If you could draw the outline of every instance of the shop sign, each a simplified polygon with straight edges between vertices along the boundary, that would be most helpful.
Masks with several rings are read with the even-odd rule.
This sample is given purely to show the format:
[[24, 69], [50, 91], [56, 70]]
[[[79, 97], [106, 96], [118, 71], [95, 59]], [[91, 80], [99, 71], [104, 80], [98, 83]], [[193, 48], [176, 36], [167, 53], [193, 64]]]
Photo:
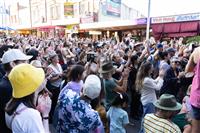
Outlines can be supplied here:
[[121, 0], [107, 0], [107, 2], [106, 11], [107, 15], [118, 17], [120, 17], [121, 9]]
[[69, 16], [73, 16], [74, 14], [74, 3], [70, 2], [65, 2], [64, 5], [64, 15], [65, 17]]
[[66, 28], [66, 33], [78, 33], [78, 25], [67, 25]]
[[191, 21], [200, 20], [200, 15], [198, 12], [197, 14], [193, 14], [185, 15], [176, 16], [176, 22], [187, 21]]
[[80, 19], [81, 23], [90, 23], [94, 22], [94, 16], [85, 16], [87, 17], [83, 17]]
[[175, 16], [170, 16], [168, 17], [160, 17], [152, 18], [151, 21], [152, 25], [154, 23], [164, 23], [175, 22], [176, 18], [175, 20]]
[[154, 23], [164, 23], [177, 22], [192, 21], [200, 20], [200, 13], [195, 13], [197, 14], [192, 14], [182, 15], [170, 16], [164, 17], [160, 17], [152, 18], [151, 21], [152, 25]]
[[147, 24], [147, 18], [140, 18], [136, 20], [136, 24]]

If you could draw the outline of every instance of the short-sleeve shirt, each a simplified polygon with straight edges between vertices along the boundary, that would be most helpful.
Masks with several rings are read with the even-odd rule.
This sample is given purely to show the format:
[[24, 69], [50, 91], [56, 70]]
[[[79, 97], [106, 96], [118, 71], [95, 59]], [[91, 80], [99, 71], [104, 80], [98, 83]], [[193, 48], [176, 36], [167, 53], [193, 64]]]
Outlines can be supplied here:
[[89, 103], [88, 103], [81, 99], [79, 95], [75, 92], [70, 89], [63, 89], [60, 94], [59, 97], [60, 104], [58, 112], [58, 124], [56, 128], [57, 132], [62, 133], [91, 133], [98, 129], [98, 128], [102, 126], [102, 123], [99, 116], [98, 112], [92, 109]]
[[160, 118], [153, 114], [147, 114], [144, 118], [144, 122], [143, 124], [145, 133], [181, 133], [181, 131], [179, 127], [171, 121], [170, 121], [166, 119]]
[[108, 79], [110, 80], [106, 79], [104, 80], [105, 88], [106, 102], [106, 108], [108, 109], [111, 105], [112, 102], [115, 98], [116, 97], [119, 95], [113, 90], [117, 87], [117, 84], [113, 78], [112, 79]]
[[107, 116], [110, 120], [110, 133], [126, 133], [126, 131], [124, 127], [125, 125], [129, 123], [128, 115], [127, 112], [120, 108], [115, 107], [111, 106], [108, 111], [107, 114]]

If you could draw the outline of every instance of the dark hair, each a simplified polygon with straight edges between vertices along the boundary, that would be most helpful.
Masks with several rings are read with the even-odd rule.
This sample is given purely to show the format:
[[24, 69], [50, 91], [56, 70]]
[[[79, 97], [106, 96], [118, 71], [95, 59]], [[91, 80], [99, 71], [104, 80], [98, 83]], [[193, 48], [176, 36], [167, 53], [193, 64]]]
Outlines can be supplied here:
[[5, 63], [4, 65], [3, 63], [3, 68], [6, 72], [10, 72], [12, 69], [12, 65], [11, 67], [10, 63]]
[[114, 99], [111, 104], [113, 106], [117, 106], [121, 105], [122, 107], [123, 103], [128, 103], [129, 99], [127, 94], [125, 93], [121, 93], [123, 94], [117, 94], [117, 95]]
[[64, 60], [61, 50], [56, 50], [56, 54], [58, 55], [59, 61], [60, 62], [64, 63]]
[[33, 108], [34, 109], [36, 108], [34, 104], [34, 93], [31, 94], [22, 98], [11, 98], [9, 102], [7, 104], [5, 108], [5, 112], [9, 113], [8, 114], [8, 115], [12, 115], [16, 110], [19, 105], [20, 104], [22, 103], [29, 108]]
[[132, 55], [131, 58], [131, 64], [134, 65], [136, 64], [134, 64], [135, 62], [139, 57], [138, 55]]
[[69, 79], [72, 81], [77, 81], [80, 75], [81, 76], [82, 75], [84, 71], [84, 67], [81, 65], [75, 65], [73, 66], [72, 67], [72, 68], [69, 74]]
[[160, 52], [159, 55], [162, 60], [164, 60], [167, 55], [168, 57], [168, 52], [164, 51], [165, 52]]

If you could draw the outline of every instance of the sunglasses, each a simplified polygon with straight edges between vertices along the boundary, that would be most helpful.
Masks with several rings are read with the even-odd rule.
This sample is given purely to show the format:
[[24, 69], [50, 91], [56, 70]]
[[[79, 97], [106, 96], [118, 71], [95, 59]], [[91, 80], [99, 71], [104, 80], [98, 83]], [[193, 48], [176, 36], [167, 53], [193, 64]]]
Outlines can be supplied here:
[[178, 61], [174, 61], [175, 64], [180, 64], [180, 62]]

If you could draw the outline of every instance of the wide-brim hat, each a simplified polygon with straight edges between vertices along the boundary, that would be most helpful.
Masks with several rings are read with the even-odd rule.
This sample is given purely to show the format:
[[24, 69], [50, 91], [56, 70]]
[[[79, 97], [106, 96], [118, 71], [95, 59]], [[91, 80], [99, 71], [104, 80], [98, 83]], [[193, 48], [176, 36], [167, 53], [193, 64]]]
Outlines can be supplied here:
[[11, 71], [8, 77], [11, 83], [13, 90], [12, 96], [15, 98], [21, 98], [29, 95], [35, 92], [40, 86], [43, 82], [45, 78], [45, 74], [42, 68], [37, 68], [29, 64], [20, 64], [16, 66], [11, 70]]
[[98, 72], [101, 73], [107, 73], [115, 70], [117, 68], [114, 67], [112, 62], [107, 62], [103, 64], [102, 65], [99, 70]]
[[182, 105], [176, 101], [176, 98], [172, 95], [168, 94], [165, 94], [161, 95], [159, 99], [154, 103], [155, 107], [156, 107], [163, 110], [170, 111], [177, 111], [181, 109], [182, 107]]

